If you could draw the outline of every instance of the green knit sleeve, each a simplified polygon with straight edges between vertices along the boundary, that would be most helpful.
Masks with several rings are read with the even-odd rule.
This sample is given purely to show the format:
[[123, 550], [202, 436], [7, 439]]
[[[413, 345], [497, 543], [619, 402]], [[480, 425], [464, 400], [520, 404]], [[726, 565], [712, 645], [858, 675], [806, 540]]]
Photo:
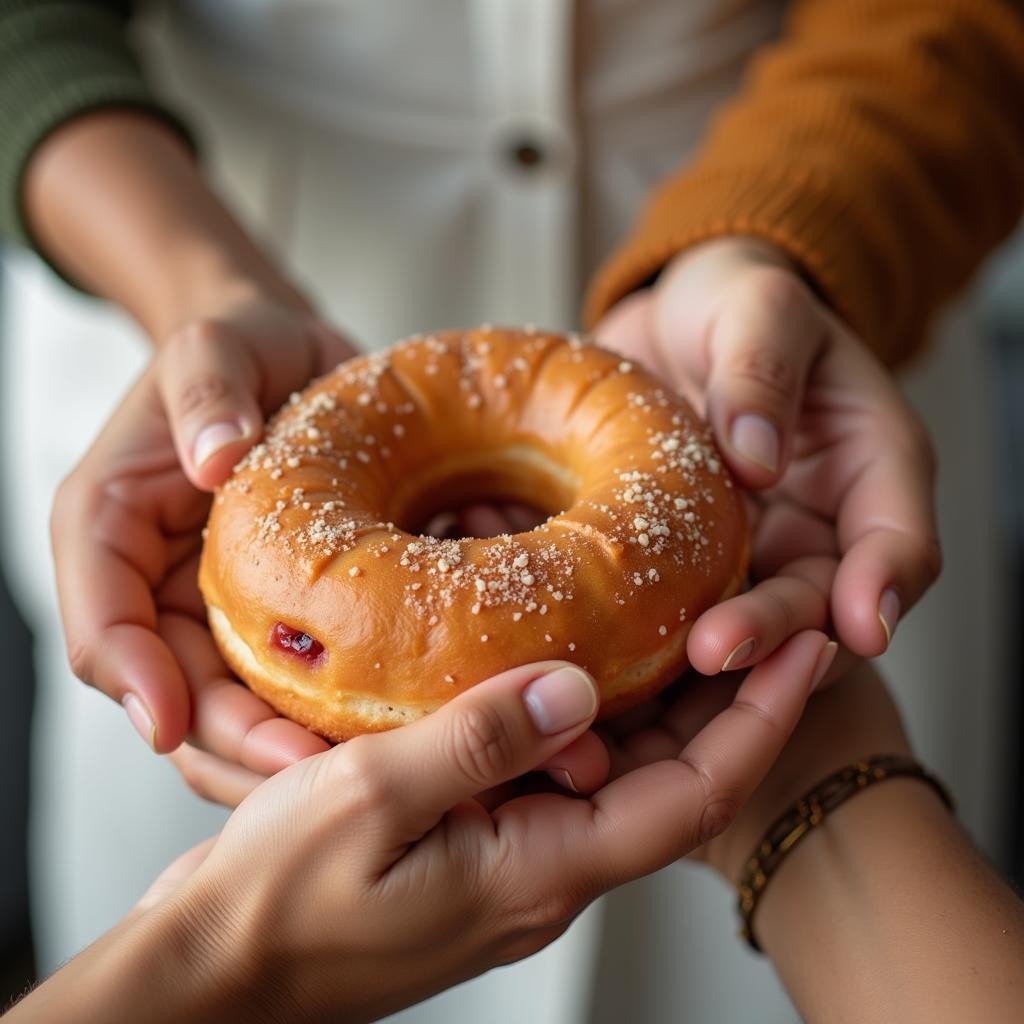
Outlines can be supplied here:
[[127, 107], [145, 110], [167, 121], [192, 145], [188, 129], [161, 104], [148, 86], [127, 35], [133, 3], [96, 0], [0, 0], [0, 239], [33, 245], [23, 215], [20, 192], [22, 177], [32, 153], [51, 132], [71, 118], [102, 107]]

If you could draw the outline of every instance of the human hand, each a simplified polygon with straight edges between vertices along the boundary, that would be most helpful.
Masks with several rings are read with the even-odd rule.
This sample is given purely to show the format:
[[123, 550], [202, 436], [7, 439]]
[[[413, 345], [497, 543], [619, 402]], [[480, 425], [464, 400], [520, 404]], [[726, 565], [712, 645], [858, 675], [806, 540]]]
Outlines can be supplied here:
[[[694, 851], [691, 856], [708, 864], [732, 885], [737, 882], [746, 859], [774, 820], [816, 783], [852, 761], [880, 754], [910, 754], [910, 748], [898, 711], [887, 688], [870, 663], [860, 661], [828, 687], [817, 685], [798, 725], [774, 765], [748, 801], [742, 805], [730, 827]], [[732, 672], [715, 678], [690, 674], [679, 684], [621, 721], [608, 723], [601, 731], [610, 760], [610, 777], [615, 778], [635, 770], [686, 744], [704, 725], [734, 701], [744, 673]]]
[[[212, 1018], [227, 1005], [248, 1018], [373, 1020], [490, 968], [532, 954], [561, 934], [588, 903], [609, 888], [658, 869], [720, 832], [767, 771], [799, 717], [827, 644], [821, 633], [804, 633], [749, 674], [732, 705], [664, 757], [601, 788], [589, 799], [545, 792], [518, 797], [490, 809], [474, 798], [550, 760], [581, 740], [597, 709], [597, 690], [583, 673], [557, 662], [525, 666], [480, 684], [420, 721], [391, 732], [356, 739], [280, 772], [244, 800], [218, 839], [183, 859], [156, 885], [138, 911], [139, 929], [171, 923], [182, 958], [203, 977], [182, 977], [164, 988], [203, 996]], [[170, 957], [167, 970], [182, 968]]]
[[194, 312], [163, 339], [151, 364], [121, 404], [87, 454], [58, 490], [52, 517], [52, 535], [60, 597], [71, 664], [76, 674], [122, 704], [143, 738], [160, 754], [173, 751], [188, 738], [195, 749], [183, 746], [175, 757], [195, 780], [239, 797], [265, 776], [298, 759], [326, 749], [324, 741], [281, 717], [233, 678], [220, 661], [212, 643], [196, 581], [198, 557], [212, 490], [261, 434], [264, 416], [280, 406], [289, 394], [352, 353], [351, 345], [316, 319], [305, 306], [243, 285], [218, 291], [218, 303]]
[[830, 615], [840, 641], [859, 656], [874, 656], [886, 650], [898, 620], [937, 577], [940, 565], [932, 492], [934, 465], [928, 436], [884, 367], [813, 294], [779, 250], [756, 240], [728, 238], [702, 244], [680, 255], [664, 272], [655, 286], [621, 301], [597, 328], [597, 340], [648, 366], [682, 392], [710, 422], [725, 459], [741, 484], [754, 490], [755, 535], [751, 571], [759, 586], [707, 612], [694, 625], [688, 643], [689, 660], [704, 674], [751, 665], [800, 629], [824, 627]]

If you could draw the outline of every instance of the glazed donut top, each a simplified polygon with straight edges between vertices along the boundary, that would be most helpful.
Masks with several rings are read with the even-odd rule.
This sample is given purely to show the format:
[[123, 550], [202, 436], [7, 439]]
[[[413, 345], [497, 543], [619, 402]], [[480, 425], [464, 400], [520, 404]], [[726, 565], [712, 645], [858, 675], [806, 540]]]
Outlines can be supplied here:
[[[476, 682], [520, 663], [558, 658], [584, 665], [600, 683], [606, 714], [622, 710], [668, 683], [685, 664], [685, 636], [692, 618], [739, 587], [746, 569], [747, 533], [741, 502], [706, 430], [686, 403], [633, 363], [572, 336], [485, 328], [414, 337], [387, 352], [353, 359], [290, 400], [214, 500], [199, 578], [215, 636], [231, 667], [279, 711], [334, 739], [401, 724], [428, 712]], [[436, 513], [484, 499], [520, 501], [537, 506], [551, 517], [531, 532], [488, 538], [438, 539], [418, 532]]]

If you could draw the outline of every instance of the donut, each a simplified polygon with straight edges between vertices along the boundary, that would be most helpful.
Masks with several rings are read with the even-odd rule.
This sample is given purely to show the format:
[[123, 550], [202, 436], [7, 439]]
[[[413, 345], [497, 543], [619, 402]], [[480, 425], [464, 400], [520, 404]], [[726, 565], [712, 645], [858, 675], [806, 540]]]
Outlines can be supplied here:
[[[572, 335], [483, 327], [410, 338], [388, 351], [352, 359], [291, 398], [212, 500], [198, 576], [213, 636], [230, 669], [277, 712], [335, 742], [417, 720], [477, 682], [520, 664], [564, 658], [592, 674], [602, 695], [601, 718], [615, 715], [655, 694], [686, 668], [686, 638], [692, 622], [705, 609], [740, 590], [747, 568], [749, 537], [742, 502], [703, 423], [684, 401], [637, 365]], [[549, 518], [529, 532], [485, 538], [437, 538], [421, 531], [437, 513], [482, 500], [525, 502]]]

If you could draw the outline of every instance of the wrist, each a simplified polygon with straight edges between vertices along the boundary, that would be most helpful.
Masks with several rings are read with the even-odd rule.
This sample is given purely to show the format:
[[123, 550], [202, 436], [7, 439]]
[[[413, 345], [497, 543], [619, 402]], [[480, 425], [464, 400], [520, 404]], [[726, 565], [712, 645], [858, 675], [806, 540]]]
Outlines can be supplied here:
[[[750, 855], [773, 822], [808, 791], [832, 773], [853, 762], [877, 754], [911, 755], [910, 747], [897, 710], [870, 663], [860, 663], [836, 683], [813, 695], [796, 730], [770, 772], [740, 811], [731, 827], [700, 850], [700, 857], [730, 885], [736, 884]], [[865, 795], [859, 794], [847, 802], [855, 803]], [[886, 781], [876, 788], [882, 789], [893, 783]]]
[[152, 1024], [188, 1021], [192, 1024], [212, 1024], [228, 1019], [244, 1019], [254, 1023], [281, 1019], [273, 1012], [275, 1001], [270, 995], [273, 967], [262, 947], [262, 930], [253, 926], [240, 901], [230, 899], [225, 888], [194, 879], [153, 907], [127, 919], [100, 942], [114, 941], [91, 966], [90, 974], [100, 982], [91, 1005], [104, 1007], [105, 1019], [143, 1019], [139, 1009], [145, 1008], [145, 1019]]
[[788, 270], [800, 277], [800, 267], [787, 252], [771, 242], [754, 236], [738, 235], [728, 235], [712, 238], [689, 247], [676, 255], [666, 266], [659, 280], [670, 278], [678, 270], [699, 260], [715, 267], [738, 269], [744, 265], [770, 266]]
[[206, 873], [191, 879], [177, 892], [137, 921], [134, 940], [140, 961], [151, 964], [162, 989], [174, 1003], [174, 1013], [167, 1013], [167, 1021], [188, 1020], [192, 1024], [242, 1018], [255, 1024], [293, 1018], [283, 1011], [287, 986], [283, 983], [280, 959], [274, 956], [265, 937], [274, 932], [256, 911], [253, 899], [238, 897], [227, 885], [215, 884]]
[[104, 109], [74, 118], [52, 133], [33, 155], [25, 171], [23, 193], [26, 222], [41, 253], [81, 286], [124, 307], [157, 342], [166, 337], [176, 326], [210, 313], [223, 291], [248, 286], [307, 313], [310, 306], [206, 183], [194, 158], [180, 137], [162, 122], [140, 112]]
[[244, 1019], [258, 1022], [267, 1018], [256, 1007], [260, 990], [256, 958], [249, 959], [248, 942], [235, 947], [236, 930], [224, 927], [226, 920], [212, 899], [201, 910], [175, 895], [144, 911], [136, 910], [25, 997], [10, 1013], [11, 1021], [49, 1019], [89, 1024], [115, 1020], [145, 1020], [151, 1024], [176, 1024], [180, 1021], [203, 1024], [235, 1018], [236, 1010], [245, 1009]]

